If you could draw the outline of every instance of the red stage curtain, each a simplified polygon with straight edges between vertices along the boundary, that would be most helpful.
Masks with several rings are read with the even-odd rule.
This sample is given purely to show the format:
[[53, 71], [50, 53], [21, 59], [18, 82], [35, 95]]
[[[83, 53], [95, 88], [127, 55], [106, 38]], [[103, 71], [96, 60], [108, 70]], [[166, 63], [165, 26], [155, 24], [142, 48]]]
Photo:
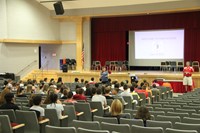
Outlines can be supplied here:
[[195, 60], [200, 61], [200, 51], [199, 53], [200, 45], [200, 11], [196, 12], [181, 13], [165, 14], [154, 15], [136, 16], [116, 17], [106, 18], [92, 18], [92, 30], [91, 34], [92, 38], [92, 60], [100, 60], [103, 64], [107, 60], [124, 60], [126, 56], [125, 50], [126, 40], [126, 32], [132, 30], [145, 30], [168, 29], [185, 29], [185, 42], [184, 55], [185, 61], [190, 60]]

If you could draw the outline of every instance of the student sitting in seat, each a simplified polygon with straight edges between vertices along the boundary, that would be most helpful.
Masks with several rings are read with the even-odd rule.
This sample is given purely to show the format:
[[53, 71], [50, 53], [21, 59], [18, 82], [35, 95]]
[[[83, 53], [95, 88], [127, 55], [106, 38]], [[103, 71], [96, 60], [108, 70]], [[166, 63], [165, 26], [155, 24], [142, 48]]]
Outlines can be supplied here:
[[147, 120], [151, 120], [151, 118], [148, 108], [147, 108], [143, 106], [141, 106], [138, 110], [136, 114], [135, 119], [142, 119], [144, 124], [144, 127], [146, 127], [146, 122]]
[[6, 95], [5, 93], [4, 100], [5, 98], [5, 103], [0, 106], [0, 109], [8, 109], [19, 110], [19, 107], [18, 106], [14, 104], [14, 94], [12, 93], [7, 93]]
[[77, 101], [73, 99], [73, 92], [70, 91], [69, 93], [68, 91], [67, 98], [64, 102], [69, 103], [76, 103]]

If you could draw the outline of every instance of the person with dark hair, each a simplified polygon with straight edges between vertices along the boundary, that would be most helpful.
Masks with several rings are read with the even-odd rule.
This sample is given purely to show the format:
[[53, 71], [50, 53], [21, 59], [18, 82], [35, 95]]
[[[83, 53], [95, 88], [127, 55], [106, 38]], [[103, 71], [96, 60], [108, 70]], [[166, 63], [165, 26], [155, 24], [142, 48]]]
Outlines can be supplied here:
[[81, 79], [81, 83], [85, 84], [84, 83], [84, 79]]
[[45, 84], [49, 83], [47, 82], [48, 78], [44, 78], [43, 82], [44, 80], [44, 84]]
[[24, 89], [20, 87], [17, 91], [16, 96], [19, 97], [27, 97], [24, 93]]
[[148, 108], [144, 107], [146, 106], [143, 106], [139, 107], [139, 108], [136, 114], [135, 119], [142, 119], [143, 121], [144, 127], [146, 127], [146, 122], [147, 120], [151, 120], [151, 116], [149, 112]]
[[134, 90], [136, 89], [135, 86], [131, 86], [130, 89], [130, 90], [131, 95], [135, 95], [139, 98], [137, 99], [140, 99], [140, 97], [136, 91]]
[[[35, 111], [36, 111], [37, 116], [39, 121], [43, 120], [45, 115], [45, 111], [43, 107], [42, 109], [41, 105], [40, 107], [42, 99], [41, 95], [35, 95], [33, 96], [32, 97], [32, 101], [33, 105], [30, 109], [30, 110]], [[38, 112], [40, 113], [37, 113]]]
[[121, 94], [121, 96], [127, 96], [131, 97], [132, 101], [133, 99], [133, 98], [131, 94], [127, 84], [123, 84], [125, 85], [123, 86], [124, 90]]
[[73, 99], [78, 100], [83, 100], [87, 101], [87, 99], [85, 95], [84, 94], [84, 90], [81, 88], [79, 88], [76, 95], [73, 96]]
[[109, 78], [108, 81], [107, 85], [110, 86], [111, 86], [111, 82], [112, 82], [111, 78]]
[[64, 102], [69, 103], [76, 103], [77, 101], [73, 99], [73, 92], [70, 91], [69, 93], [68, 91], [67, 98]]
[[58, 95], [56, 94], [51, 94], [50, 97], [50, 104], [49, 104], [45, 107], [48, 109], [56, 109], [57, 114], [58, 118], [61, 118], [63, 113], [64, 109], [62, 104], [58, 104], [57, 102], [58, 98]]
[[124, 88], [123, 88], [125, 84], [123, 81], [120, 83], [120, 85], [119, 89], [122, 91], [124, 91]]
[[95, 87], [98, 88], [99, 88], [99, 83], [95, 83]]
[[125, 105], [126, 103], [123, 98], [119, 92], [120, 91], [119, 88], [115, 88], [112, 90], [112, 94], [114, 99], [121, 98], [122, 100], [122, 104]]
[[106, 93], [104, 95], [106, 99], [115, 99], [110, 95], [111, 91], [111, 87], [109, 86], [107, 87], [106, 87], [104, 91]]
[[59, 77], [57, 81], [57, 84], [63, 84], [62, 79], [62, 77]]
[[89, 84], [95, 84], [94, 79], [94, 78], [93, 76], [89, 82]]
[[77, 78], [76, 77], [74, 81], [76, 82], [74, 83], [79, 83], [79, 79]]
[[138, 89], [136, 92], [139, 93], [144, 93], [147, 99], [148, 95], [148, 92], [146, 91], [146, 87], [147, 86], [143, 85], [141, 90]]
[[67, 99], [68, 91], [67, 89], [64, 89], [62, 94], [63, 94], [61, 98], [62, 99]]
[[5, 93], [4, 100], [5, 98], [5, 103], [0, 106], [0, 109], [8, 109], [19, 110], [19, 107], [18, 106], [14, 104], [14, 94], [12, 93], [7, 93], [6, 95]]
[[96, 93], [93, 95], [92, 100], [93, 101], [98, 101], [102, 103], [102, 107], [104, 108], [107, 107], [107, 102], [105, 96], [102, 95], [102, 90], [99, 88], [97, 88]]

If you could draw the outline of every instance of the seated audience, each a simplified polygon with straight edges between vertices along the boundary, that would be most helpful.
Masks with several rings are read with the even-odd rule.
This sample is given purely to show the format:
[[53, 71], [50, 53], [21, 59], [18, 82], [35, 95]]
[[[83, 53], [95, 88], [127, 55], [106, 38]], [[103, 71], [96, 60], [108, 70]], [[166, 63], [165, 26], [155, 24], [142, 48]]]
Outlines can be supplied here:
[[96, 88], [96, 92], [93, 96], [91, 100], [94, 101], [100, 101], [102, 104], [103, 108], [107, 107], [107, 102], [105, 96], [102, 95], [102, 91], [99, 87], [97, 90]]
[[168, 87], [172, 90], [173, 89], [170, 83], [169, 82], [165, 82], [161, 85], [164, 87]]
[[63, 92], [62, 97], [61, 95], [61, 99], [67, 99], [68, 91], [68, 89], [64, 89]]
[[112, 91], [113, 98], [116, 99], [120, 98], [122, 100], [122, 104], [125, 105], [126, 103], [123, 98], [119, 92], [119, 88], [114, 88]]
[[81, 79], [81, 83], [84, 84], [84, 79]]
[[68, 91], [67, 98], [64, 102], [69, 103], [76, 103], [77, 101], [73, 99], [73, 92], [70, 91], [69, 93]]
[[142, 119], [144, 124], [144, 127], [146, 127], [146, 122], [147, 120], [151, 120], [151, 116], [149, 112], [148, 108], [147, 108], [143, 106], [139, 107], [139, 108], [136, 114], [135, 119]]
[[16, 96], [19, 97], [27, 97], [24, 93], [24, 89], [20, 87], [17, 91]]
[[124, 91], [124, 87], [125, 83], [122, 81], [120, 84], [119, 90], [120, 89], [122, 91]]
[[135, 92], [140, 93], [144, 93], [147, 99], [148, 95], [148, 92], [146, 91], [146, 87], [147, 86], [143, 85], [141, 90], [139, 89]]
[[56, 109], [57, 114], [58, 118], [61, 118], [63, 113], [64, 109], [62, 104], [58, 104], [57, 102], [58, 98], [58, 95], [56, 94], [51, 94], [50, 97], [50, 104], [49, 104], [45, 107], [48, 109]]
[[0, 105], [5, 103], [5, 98], [4, 97], [7, 93], [11, 93], [11, 88], [7, 86], [6, 86], [0, 94]]
[[30, 110], [35, 111], [36, 111], [37, 117], [39, 121], [43, 120], [45, 115], [45, 111], [43, 107], [42, 109], [41, 105], [40, 107], [42, 99], [41, 95], [34, 95], [32, 98], [33, 105], [30, 109]]
[[89, 82], [89, 84], [95, 84], [94, 79], [94, 78], [93, 76]]
[[157, 86], [161, 86], [157, 83], [159, 82], [155, 79], [154, 81], [153, 79], [152, 85], [155, 84]]
[[14, 94], [12, 93], [7, 93], [6, 95], [5, 93], [4, 100], [5, 98], [5, 103], [0, 106], [0, 109], [8, 109], [19, 110], [19, 107], [18, 106], [14, 104]]
[[121, 94], [121, 96], [130, 96], [133, 101], [133, 99], [132, 95], [129, 91], [129, 89], [127, 84], [124, 84], [123, 89], [124, 87], [124, 90]]
[[62, 77], [59, 77], [57, 81], [57, 84], [63, 84], [62, 79]]
[[106, 99], [115, 99], [110, 95], [111, 91], [111, 87], [109, 86], [107, 87], [106, 87], [104, 91], [106, 93], [104, 95]]
[[151, 90], [148, 82], [147, 82], [143, 85], [146, 86], [146, 92], [149, 92], [152, 97], [152, 91]]
[[44, 84], [45, 84], [49, 83], [47, 82], [48, 78], [44, 78], [43, 82], [44, 80]]
[[137, 96], [138, 99], [140, 99], [140, 97], [136, 91], [134, 90], [136, 89], [138, 89], [133, 86], [130, 87], [130, 92], [132, 96]]
[[79, 79], [77, 78], [75, 78], [74, 83], [79, 83]]
[[120, 100], [119, 99], [115, 99], [115, 101], [114, 99], [111, 105], [110, 112], [105, 114], [104, 116], [107, 117], [116, 117], [118, 120], [118, 124], [120, 120], [120, 118], [124, 118], [128, 117], [124, 114], [123, 113], [123, 106]]
[[85, 95], [84, 94], [84, 90], [82, 88], [78, 88], [77, 91], [77, 95], [76, 93], [73, 97], [73, 99], [78, 100], [83, 100], [87, 101], [87, 99]]

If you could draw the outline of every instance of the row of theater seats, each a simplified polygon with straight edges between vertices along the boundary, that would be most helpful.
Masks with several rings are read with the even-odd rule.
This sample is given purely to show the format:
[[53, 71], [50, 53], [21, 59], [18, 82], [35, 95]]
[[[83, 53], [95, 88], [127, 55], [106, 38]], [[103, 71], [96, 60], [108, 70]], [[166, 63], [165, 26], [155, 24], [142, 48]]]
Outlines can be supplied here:
[[[124, 112], [128, 116], [125, 118], [121, 118], [119, 122], [116, 118], [111, 118], [103, 117], [104, 110], [103, 110], [100, 102], [93, 102], [86, 103], [82, 101], [78, 101], [75, 105], [70, 104], [70, 105], [66, 103], [66, 106], [64, 106], [65, 111], [65, 115], [62, 119], [56, 118], [56, 113], [55, 109], [45, 109], [46, 114], [45, 114], [48, 119], [38, 124], [36, 117], [35, 112], [29, 111], [28, 112], [29, 108], [24, 106], [25, 104], [25, 99], [16, 98], [16, 102], [21, 103], [21, 108], [25, 111], [16, 111], [16, 116], [12, 110], [1, 110], [0, 113], [2, 118], [0, 120], [3, 120], [4, 122], [1, 121], [1, 123], [5, 124], [5, 120], [3, 119], [7, 119], [9, 124], [9, 118], [3, 115], [7, 114], [12, 122], [24, 123], [25, 125], [21, 124], [14, 128], [14, 130], [20, 128], [18, 129], [23, 130], [19, 127], [23, 127], [26, 132], [34, 131], [37, 132], [45, 130], [45, 125], [51, 125], [46, 127], [46, 133], [53, 133], [50, 131], [59, 131], [59, 132], [71, 130], [76, 131], [77, 127], [86, 128], [82, 130], [89, 132], [88, 130], [99, 130], [92, 132], [97, 132], [103, 130], [108, 130], [105, 132], [110, 132], [115, 131], [120, 133], [125, 131], [127, 132], [140, 133], [140, 131], [145, 132], [172, 133], [187, 132], [182, 130], [196, 130], [188, 132], [197, 133], [200, 132], [200, 104], [199, 100], [200, 92], [198, 89], [193, 92], [188, 93], [177, 97], [167, 98], [167, 97], [163, 99], [158, 102], [154, 102], [153, 104], [145, 103], [145, 106], [149, 109], [151, 116], [151, 120], [147, 120], [147, 127], [143, 128], [143, 121], [133, 119], [137, 110], [138, 106], [134, 109], [125, 108]], [[96, 126], [91, 126], [91, 123], [96, 123]], [[45, 108], [45, 104], [41, 106]], [[58, 128], [60, 127], [66, 127], [64, 128]], [[74, 128], [68, 128], [70, 127], [76, 127]], [[12, 113], [7, 113], [10, 111]], [[4, 127], [9, 127], [8, 125]], [[77, 130], [80, 132], [80, 129]], [[76, 124], [79, 123], [80, 125]], [[16, 120], [19, 119], [19, 121]], [[5, 130], [5, 128], [2, 129]]]
[[[125, 70], [129, 70], [129, 65], [128, 61], [106, 61], [104, 65], [104, 67], [108, 70], [121, 71]], [[102, 63], [99, 61], [93, 61], [92, 63], [91, 70], [101, 70], [102, 68]]]

